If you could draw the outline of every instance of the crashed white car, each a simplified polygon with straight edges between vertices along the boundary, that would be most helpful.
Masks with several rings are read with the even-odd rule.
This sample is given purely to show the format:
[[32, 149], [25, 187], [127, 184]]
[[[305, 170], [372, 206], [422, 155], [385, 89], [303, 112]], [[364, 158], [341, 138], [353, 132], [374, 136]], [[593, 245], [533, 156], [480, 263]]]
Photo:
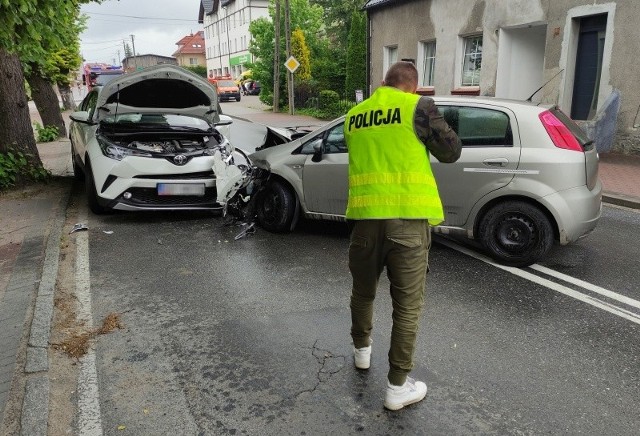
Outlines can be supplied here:
[[[88, 203], [91, 210], [98, 214], [113, 210], [192, 210], [221, 208], [242, 182], [237, 174], [238, 168], [227, 174], [227, 167], [238, 153], [228, 142], [230, 118], [221, 114], [215, 89], [204, 79], [180, 67], [171, 65], [158, 65], [130, 74], [125, 74], [101, 87], [94, 88], [81, 103], [80, 110], [71, 114], [70, 134], [74, 174], [78, 179], [85, 178]], [[239, 164], [241, 170], [246, 171], [247, 167]], [[224, 183], [228, 187], [220, 189]]]

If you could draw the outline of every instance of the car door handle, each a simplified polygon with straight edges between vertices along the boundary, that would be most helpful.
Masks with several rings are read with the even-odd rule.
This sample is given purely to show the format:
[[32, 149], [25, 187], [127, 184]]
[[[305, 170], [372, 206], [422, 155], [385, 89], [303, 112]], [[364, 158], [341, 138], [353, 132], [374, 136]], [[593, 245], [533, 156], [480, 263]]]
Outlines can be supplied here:
[[504, 158], [495, 158], [493, 159], [487, 159], [483, 160], [483, 164], [487, 166], [489, 166], [496, 167], [494, 166], [502, 167], [506, 166], [509, 162], [508, 159]]

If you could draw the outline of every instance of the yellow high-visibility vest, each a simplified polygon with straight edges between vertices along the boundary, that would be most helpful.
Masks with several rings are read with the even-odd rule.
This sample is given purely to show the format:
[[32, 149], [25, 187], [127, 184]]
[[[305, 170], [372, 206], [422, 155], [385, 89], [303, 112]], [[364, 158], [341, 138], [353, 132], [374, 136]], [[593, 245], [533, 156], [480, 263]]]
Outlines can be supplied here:
[[427, 219], [431, 225], [437, 225], [444, 220], [443, 208], [429, 160], [429, 153], [414, 131], [414, 113], [420, 96], [404, 92], [392, 87], [382, 86], [377, 89], [371, 97], [350, 110], [345, 118], [344, 131], [349, 153], [349, 194], [346, 215], [347, 219]]

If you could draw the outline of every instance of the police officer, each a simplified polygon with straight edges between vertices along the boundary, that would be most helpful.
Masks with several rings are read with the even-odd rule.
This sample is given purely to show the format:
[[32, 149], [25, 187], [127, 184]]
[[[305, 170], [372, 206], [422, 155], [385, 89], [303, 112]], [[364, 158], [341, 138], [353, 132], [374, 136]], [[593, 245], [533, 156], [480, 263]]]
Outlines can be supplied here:
[[384, 406], [392, 411], [424, 399], [427, 389], [425, 383], [407, 377], [413, 366], [413, 356], [419, 322], [423, 306], [428, 265], [428, 252], [431, 244], [430, 227], [444, 221], [443, 209], [428, 157], [431, 153], [441, 162], [455, 162], [461, 154], [461, 144], [456, 134], [443, 119], [431, 98], [416, 95], [418, 73], [412, 62], [394, 63], [389, 69], [381, 86], [367, 99], [350, 110], [345, 119], [345, 137], [349, 151], [349, 194], [346, 215], [352, 228], [349, 251], [349, 265], [353, 282], [350, 304], [352, 321], [351, 334], [354, 346], [354, 363], [358, 369], [368, 369], [370, 365], [373, 304], [380, 275], [386, 265], [393, 308], [388, 378]]

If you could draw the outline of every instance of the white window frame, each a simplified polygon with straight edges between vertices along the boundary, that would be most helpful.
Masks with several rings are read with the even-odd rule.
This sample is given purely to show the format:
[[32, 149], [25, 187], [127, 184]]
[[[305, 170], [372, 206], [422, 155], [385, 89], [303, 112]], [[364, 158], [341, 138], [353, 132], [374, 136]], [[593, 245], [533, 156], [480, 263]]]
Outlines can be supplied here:
[[[461, 65], [460, 84], [464, 87], [477, 87], [480, 85], [482, 66], [482, 49], [478, 50], [468, 50], [470, 43], [475, 40], [480, 39], [480, 47], [482, 47], [483, 35], [479, 34], [480, 35], [473, 35], [462, 37], [462, 54]], [[476, 56], [480, 55], [480, 68], [476, 70], [478, 71], [477, 74], [473, 74], [471, 82], [465, 83], [465, 66], [468, 57]]]
[[[435, 77], [435, 68], [437, 45], [436, 40], [420, 41], [418, 47], [418, 56], [417, 63], [419, 74], [419, 87], [434, 87]], [[428, 48], [432, 48], [431, 53], [427, 52]], [[426, 75], [427, 80], [424, 79]]]
[[398, 48], [397, 43], [393, 45], [385, 46], [383, 53], [383, 72], [382, 77], [385, 77], [386, 73], [390, 66], [398, 60]]

